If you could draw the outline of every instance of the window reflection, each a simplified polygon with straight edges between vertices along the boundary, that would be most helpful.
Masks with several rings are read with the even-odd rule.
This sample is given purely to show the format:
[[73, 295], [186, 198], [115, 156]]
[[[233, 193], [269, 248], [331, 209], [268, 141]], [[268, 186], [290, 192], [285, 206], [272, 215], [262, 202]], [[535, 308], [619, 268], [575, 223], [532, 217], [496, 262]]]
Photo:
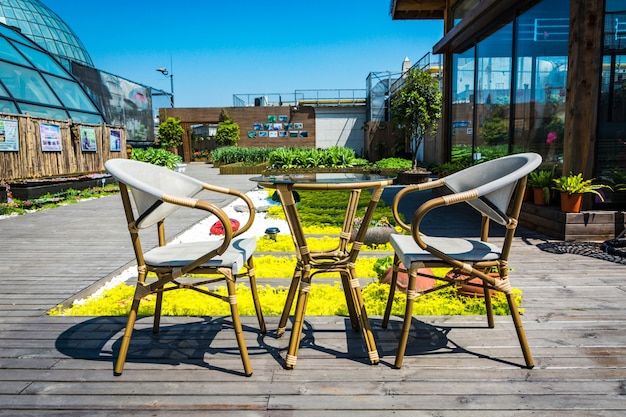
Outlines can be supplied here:
[[30, 101], [53, 105], [60, 105], [60, 103], [51, 90], [46, 84], [40, 74], [33, 70], [9, 64], [10, 63], [0, 62], [0, 78], [4, 84], [17, 100], [21, 100]]

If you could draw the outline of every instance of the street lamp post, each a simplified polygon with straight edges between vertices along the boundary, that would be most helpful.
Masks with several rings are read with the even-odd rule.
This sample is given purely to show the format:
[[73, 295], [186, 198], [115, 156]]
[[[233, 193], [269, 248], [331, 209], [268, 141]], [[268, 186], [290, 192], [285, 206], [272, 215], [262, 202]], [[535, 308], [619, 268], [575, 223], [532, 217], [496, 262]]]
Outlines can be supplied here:
[[167, 68], [158, 68], [155, 70], [161, 73], [165, 76], [169, 76], [170, 78], [170, 98], [171, 106], [173, 109], [174, 105], [174, 91], [173, 74], [168, 71]]

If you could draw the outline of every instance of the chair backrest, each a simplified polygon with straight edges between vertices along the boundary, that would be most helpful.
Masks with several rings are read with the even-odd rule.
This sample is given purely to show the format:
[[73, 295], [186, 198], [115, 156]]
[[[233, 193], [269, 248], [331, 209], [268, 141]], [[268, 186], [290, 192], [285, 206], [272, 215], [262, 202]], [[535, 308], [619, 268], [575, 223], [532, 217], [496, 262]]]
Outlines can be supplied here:
[[112, 159], [105, 162], [105, 168], [113, 177], [131, 189], [132, 194], [138, 214], [136, 226], [140, 228], [146, 228], [165, 218], [177, 210], [180, 206], [163, 202], [161, 199], [164, 194], [174, 195], [184, 197], [193, 197], [203, 189], [203, 184], [198, 180], [160, 166], [138, 161], [125, 159]]
[[445, 184], [452, 192], [457, 193], [474, 189], [478, 190], [479, 198], [467, 202], [475, 209], [497, 222], [504, 225], [508, 223], [507, 209], [518, 181], [537, 168], [541, 163], [542, 159], [540, 155], [535, 153], [521, 153], [507, 156], [481, 163], [445, 177]]

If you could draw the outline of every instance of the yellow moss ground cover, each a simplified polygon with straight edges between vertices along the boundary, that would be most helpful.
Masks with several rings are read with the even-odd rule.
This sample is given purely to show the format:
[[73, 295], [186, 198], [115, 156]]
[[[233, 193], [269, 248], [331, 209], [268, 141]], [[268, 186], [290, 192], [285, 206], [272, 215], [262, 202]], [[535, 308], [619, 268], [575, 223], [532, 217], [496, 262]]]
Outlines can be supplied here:
[[[259, 292], [263, 313], [268, 316], [280, 315], [286, 299], [287, 289], [295, 267], [295, 259], [292, 254], [295, 250], [291, 236], [279, 234], [276, 241], [261, 236], [256, 247], [259, 255], [255, 256], [255, 269], [259, 282]], [[298, 207], [306, 234], [323, 236], [308, 238], [311, 250], [333, 250], [337, 243], [336, 238], [327, 237], [340, 234], [344, 211], [335, 209], [347, 203], [347, 193], [338, 192], [314, 193], [301, 192], [301, 200]], [[55, 308], [48, 314], [71, 316], [122, 316], [128, 314], [134, 291], [134, 285], [121, 284], [96, 297], [89, 298], [68, 308]], [[363, 295], [370, 317], [383, 315], [390, 285], [378, 283], [378, 273], [375, 267], [377, 259], [384, 258], [390, 262], [388, 255], [393, 249], [387, 244], [374, 247], [364, 246], [361, 252], [367, 255], [359, 258], [356, 264], [358, 277], [371, 279], [371, 283], [363, 287]], [[414, 315], [485, 315], [484, 301], [480, 298], [460, 296], [453, 287], [418, 298], [414, 307]], [[162, 311], [162, 315], [179, 316], [226, 316], [230, 314], [229, 304], [190, 290], [180, 290], [165, 293]], [[338, 278], [337, 274], [316, 275], [307, 306], [307, 314], [321, 316], [348, 315], [343, 291], [338, 284], [315, 284], [316, 280], [324, 276]], [[241, 283], [238, 287], [238, 303], [240, 314], [246, 316], [255, 314], [250, 290]], [[493, 297], [494, 313], [500, 315], [510, 314], [505, 298], [501, 293]], [[141, 302], [139, 315], [153, 315], [156, 296], [148, 296]], [[392, 314], [403, 314], [405, 303], [405, 295], [397, 291]], [[390, 210], [382, 201], [376, 212], [375, 223], [382, 217], [393, 218]], [[272, 287], [263, 284], [263, 280], [268, 278], [285, 278], [285, 286]], [[370, 197], [365, 191], [360, 200], [357, 216], [362, 215]], [[284, 218], [284, 214], [278, 205], [270, 209], [269, 215]], [[515, 290], [517, 304], [521, 305], [521, 291]], [[438, 276], [443, 276], [449, 269], [434, 270]], [[223, 285], [219, 290], [223, 295], [227, 293]], [[272, 251], [278, 255], [269, 255]]]

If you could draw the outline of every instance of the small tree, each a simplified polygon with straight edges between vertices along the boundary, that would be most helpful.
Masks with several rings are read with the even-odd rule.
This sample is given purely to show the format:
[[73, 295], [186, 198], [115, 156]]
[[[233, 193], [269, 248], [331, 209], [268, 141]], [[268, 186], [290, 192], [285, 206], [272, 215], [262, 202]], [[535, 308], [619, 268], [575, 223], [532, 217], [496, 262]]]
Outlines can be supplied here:
[[229, 116], [225, 108], [221, 110], [220, 117], [220, 121], [216, 132], [215, 139], [217, 143], [223, 146], [236, 146], [239, 140], [240, 136], [240, 129], [237, 123], [234, 122]]
[[167, 148], [173, 148], [175, 149], [182, 145], [182, 140], [184, 132], [180, 119], [176, 119], [172, 117], [168, 117], [166, 121], [161, 123], [158, 128], [158, 135], [159, 142], [163, 146]]
[[413, 169], [417, 169], [417, 152], [423, 141], [425, 135], [436, 133], [438, 120], [441, 116], [442, 98], [438, 81], [427, 71], [420, 69], [413, 69], [408, 72], [404, 85], [395, 93], [391, 100], [392, 119], [402, 135], [406, 144], [407, 138], [411, 145]]

